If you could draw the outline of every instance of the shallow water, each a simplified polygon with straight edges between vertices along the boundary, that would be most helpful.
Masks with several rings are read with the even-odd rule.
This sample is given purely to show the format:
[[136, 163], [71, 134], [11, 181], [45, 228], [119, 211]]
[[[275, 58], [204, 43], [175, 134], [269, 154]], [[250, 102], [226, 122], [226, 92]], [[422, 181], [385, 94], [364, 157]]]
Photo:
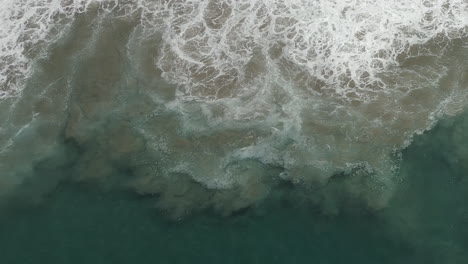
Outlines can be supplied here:
[[229, 261], [254, 263], [311, 261], [322, 263], [463, 263], [467, 260], [464, 227], [468, 215], [464, 205], [468, 156], [467, 134], [468, 76], [468, 4], [465, 0], [439, 1], [374, 1], [294, 0], [106, 1], [0, 0], [0, 125], [0, 216], [6, 263], [31, 263], [41, 256], [51, 263], [96, 262], [110, 261], [124, 263], [146, 258], [169, 263]]

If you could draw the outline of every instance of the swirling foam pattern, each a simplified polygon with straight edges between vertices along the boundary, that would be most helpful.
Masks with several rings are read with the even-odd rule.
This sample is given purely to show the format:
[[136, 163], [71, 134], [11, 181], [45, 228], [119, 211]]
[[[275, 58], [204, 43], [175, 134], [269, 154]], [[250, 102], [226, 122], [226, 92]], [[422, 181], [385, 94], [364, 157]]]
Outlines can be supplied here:
[[[186, 1], [176, 0], [104, 1], [16, 1], [2, 0], [0, 15], [0, 85], [2, 109], [8, 109], [8, 115], [2, 116], [2, 133], [0, 166], [7, 191], [23, 182], [31, 172], [18, 172], [9, 160], [18, 153], [24, 152], [19, 141], [28, 130], [33, 135], [41, 134], [44, 121], [58, 124], [54, 133], [46, 132], [53, 153], [63, 151], [60, 140], [63, 136], [81, 146], [96, 147], [100, 151], [88, 152], [78, 161], [79, 175], [101, 175], [115, 174], [114, 162], [125, 163], [134, 175], [134, 179], [125, 183], [141, 193], [161, 193], [162, 208], [207, 207], [229, 207], [228, 211], [248, 206], [265, 197], [279, 181], [288, 181], [300, 186], [325, 186], [339, 174], [347, 174], [343, 190], [363, 199], [372, 207], [382, 207], [391, 196], [399, 150], [409, 144], [413, 135], [431, 127], [438, 118], [459, 113], [467, 104], [467, 74], [468, 2], [464, 0], [379, 1], [361, 0], [208, 0]], [[46, 151], [35, 142], [36, 148], [27, 155], [32, 171]], [[26, 112], [25, 98], [40, 101]], [[40, 58], [51, 61], [48, 65], [40, 62]], [[54, 69], [51, 64], [68, 66]], [[113, 138], [121, 143], [117, 148]]]

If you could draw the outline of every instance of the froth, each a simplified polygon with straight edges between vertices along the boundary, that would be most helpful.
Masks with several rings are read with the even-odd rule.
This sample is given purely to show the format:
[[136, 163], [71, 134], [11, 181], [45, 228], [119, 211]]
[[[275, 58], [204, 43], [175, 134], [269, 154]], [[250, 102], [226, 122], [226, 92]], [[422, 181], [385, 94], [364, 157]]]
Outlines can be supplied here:
[[[251, 122], [272, 128], [272, 136], [242, 150], [236, 150], [237, 155], [273, 163], [279, 161], [284, 167], [311, 166], [328, 175], [364, 164], [387, 171], [387, 156], [392, 150], [404, 146], [416, 131], [423, 131], [433, 124], [435, 112], [457, 97], [463, 97], [463, 85], [442, 83], [450, 69], [443, 57], [452, 40], [466, 35], [468, 4], [464, 1], [422, 1], [409, 3], [405, 1], [265, 1], [234, 1], [212, 0], [208, 1], [172, 1], [160, 6], [158, 13], [161, 20], [164, 42], [157, 64], [162, 71], [162, 76], [179, 85], [177, 100], [168, 104], [175, 112], [193, 113], [193, 100], [199, 103], [208, 121], [201, 124], [188, 118], [184, 123], [186, 131], [208, 131], [218, 126], [234, 126]], [[294, 141], [275, 155], [275, 142]]]
[[399, 64], [399, 56], [409, 51], [411, 46], [423, 44], [435, 38], [450, 39], [463, 35], [467, 26], [468, 8], [465, 0], [423, 0], [409, 3], [401, 0], [384, 1], [282, 0], [232, 1], [228, 0], [174, 1], [159, 1], [57, 0], [42, 0], [24, 1], [2, 0], [0, 15], [0, 41], [2, 65], [0, 75], [2, 98], [22, 88], [16, 84], [28, 73], [33, 58], [60, 34], [64, 26], [78, 13], [86, 12], [92, 7], [123, 16], [138, 14], [142, 23], [150, 30], [163, 30], [166, 41], [162, 56], [157, 61], [166, 78], [181, 84], [184, 95], [212, 99], [237, 96], [256, 88], [248, 84], [257, 77], [270, 73], [269, 78], [281, 78], [287, 81], [300, 80], [313, 91], [326, 89], [347, 98], [358, 96], [364, 100], [373, 97], [369, 91], [386, 89], [386, 84], [378, 75]]
[[[268, 130], [248, 146], [228, 148], [215, 164], [241, 163], [250, 160], [284, 168], [281, 178], [297, 183], [326, 182], [334, 175], [342, 172], [373, 175], [373, 179], [381, 188], [382, 199], [368, 198], [372, 206], [380, 206], [387, 196], [385, 188], [391, 189], [396, 161], [391, 155], [409, 143], [413, 135], [431, 127], [438, 116], [459, 111], [464, 107], [449, 109], [446, 105], [466, 105], [466, 84], [447, 81], [461, 71], [456, 67], [452, 46], [454, 40], [466, 37], [468, 9], [466, 1], [344, 1], [235, 1], [212, 0], [208, 1], [172, 1], [160, 6], [157, 12], [163, 34], [163, 45], [157, 64], [164, 78], [178, 85], [176, 100], [168, 104], [168, 108], [184, 115], [182, 126], [184, 133], [195, 137], [206, 134], [216, 139], [218, 131], [234, 127]], [[227, 166], [221, 165], [222, 171], [205, 170], [199, 166], [199, 160], [193, 160], [191, 172], [194, 178], [210, 187], [213, 180], [222, 181], [228, 186], [238, 184], [236, 177], [226, 176]], [[204, 118], [193, 118], [195, 113], [200, 114]]]
[[28, 77], [30, 73], [32, 65], [36, 59], [44, 55], [47, 49], [48, 45], [60, 38], [67, 29], [67, 27], [77, 14], [97, 9], [106, 12], [114, 11], [125, 13], [125, 10], [119, 9], [119, 1], [93, 0], [0, 0], [0, 99], [18, 96], [24, 84], [24, 79]]
[[[60, 145], [59, 140], [47, 135], [62, 135], [82, 149], [83, 153], [76, 163], [79, 178], [98, 178], [106, 180], [131, 171], [133, 178], [125, 183], [143, 194], [161, 193], [162, 207], [205, 207], [231, 203], [231, 211], [246, 207], [265, 197], [277, 181], [288, 181], [298, 186], [325, 186], [334, 180], [344, 184], [341, 188], [366, 200], [371, 206], [380, 208], [391, 195], [398, 160], [392, 155], [410, 142], [412, 135], [428, 128], [442, 115], [459, 113], [468, 103], [466, 81], [457, 82], [466, 70], [467, 48], [456, 42], [466, 37], [468, 3], [462, 0], [405, 2], [397, 0], [387, 1], [259, 1], [202, 0], [198, 1], [143, 1], [36, 1], [20, 2], [6, 1], [1, 18], [5, 21], [1, 41], [3, 56], [10, 66], [2, 68], [2, 90], [12, 94], [21, 89], [20, 80], [28, 76], [32, 61], [44, 51], [52, 40], [68, 29], [91, 33], [82, 38], [86, 45], [71, 45], [62, 51], [57, 47], [51, 49], [50, 61], [39, 67], [36, 78], [44, 81], [43, 86], [29, 85], [19, 104], [11, 109], [12, 123], [4, 134], [13, 137], [22, 127], [34, 134], [48, 125], [27, 127], [28, 122], [47, 123], [54, 119], [59, 124], [53, 132], [42, 132], [54, 144]], [[30, 158], [32, 154], [19, 137], [12, 145], [4, 144], [6, 161], [13, 153]], [[50, 92], [35, 104], [39, 110], [27, 108], [29, 101], [42, 88]], [[16, 185], [33, 172], [10, 174]], [[74, 65], [67, 64], [61, 55], [74, 53]], [[91, 13], [93, 25], [80, 13]], [[81, 37], [70, 32], [70, 41], [78, 41]], [[349, 176], [340, 181], [333, 178], [343, 173]], [[75, 21], [80, 21], [80, 27], [72, 28]], [[69, 68], [53, 67], [54, 62]], [[63, 90], [60, 99], [54, 92]], [[46, 152], [37, 146], [37, 153]]]
[[26, 1], [4, 0], [0, 2], [1, 7], [0, 12], [0, 58], [1, 62], [0, 73], [0, 98], [17, 95], [21, 88], [21, 81], [29, 72], [31, 62], [42, 50], [47, 37], [53, 37], [49, 34], [51, 29], [58, 21], [57, 16], [68, 13], [61, 4], [61, 1]]
[[[259, 76], [268, 75], [268, 79], [282, 79], [288, 82], [300, 81], [300, 86], [305, 86], [313, 92], [324, 93], [323, 90], [350, 99], [368, 100], [374, 98], [375, 91], [386, 90], [387, 84], [379, 75], [400, 64], [399, 56], [406, 54], [416, 45], [424, 44], [435, 38], [450, 39], [463, 35], [467, 26], [468, 9], [466, 1], [422, 1], [410, 2], [397, 0], [389, 1], [317, 1], [301, 0], [247, 1], [208, 0], [204, 1], [170, 1], [157, 14], [164, 18], [166, 46], [158, 63], [167, 78], [183, 85], [183, 92], [189, 97], [199, 97], [212, 99], [238, 96], [255, 87], [247, 85]], [[432, 55], [428, 50], [420, 49], [412, 53]]]

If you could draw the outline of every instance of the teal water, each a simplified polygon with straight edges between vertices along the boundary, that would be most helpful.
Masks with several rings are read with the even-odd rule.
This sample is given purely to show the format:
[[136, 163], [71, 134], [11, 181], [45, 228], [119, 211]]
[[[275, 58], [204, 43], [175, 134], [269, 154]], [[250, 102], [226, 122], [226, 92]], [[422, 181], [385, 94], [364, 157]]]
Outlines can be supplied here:
[[382, 230], [382, 223], [370, 216], [348, 216], [337, 218], [327, 218], [308, 211], [291, 208], [271, 208], [261, 215], [250, 213], [228, 219], [220, 219], [212, 215], [200, 215], [188, 220], [176, 223], [165, 220], [154, 211], [149, 204], [121, 194], [106, 194], [86, 191], [79, 188], [69, 186], [56, 192], [47, 205], [21, 212], [10, 213], [7, 220], [2, 220], [2, 259], [8, 263], [37, 263], [38, 259], [43, 263], [132, 263], [137, 262], [154, 263], [276, 263], [313, 261], [317, 263], [342, 263], [351, 259], [359, 263], [394, 263], [395, 259], [412, 259], [412, 250], [408, 245], [389, 240]]
[[2, 263], [20, 264], [35, 263], [243, 263], [445, 263], [455, 264], [468, 262], [468, 203], [468, 189], [466, 164], [451, 160], [459, 150], [468, 147], [449, 140], [460, 129], [465, 129], [468, 124], [468, 116], [444, 121], [428, 133], [417, 137], [412, 145], [404, 151], [401, 172], [407, 176], [388, 207], [378, 212], [369, 211], [358, 206], [343, 211], [336, 215], [326, 215], [310, 206], [267, 200], [262, 205], [229, 217], [224, 217], [208, 212], [199, 213], [181, 221], [173, 221], [154, 208], [154, 197], [143, 197], [123, 191], [105, 191], [94, 186], [66, 183], [60, 184], [43, 200], [34, 205], [29, 203], [11, 204], [9, 209], [0, 211], [0, 247], [2, 254]]
[[89, 1], [0, 0], [0, 263], [311, 263], [468, 264], [468, 132], [468, 24], [468, 4], [465, 0], [422, 1], [403, 6], [400, 0], [358, 1], [213, 0], [175, 1]]

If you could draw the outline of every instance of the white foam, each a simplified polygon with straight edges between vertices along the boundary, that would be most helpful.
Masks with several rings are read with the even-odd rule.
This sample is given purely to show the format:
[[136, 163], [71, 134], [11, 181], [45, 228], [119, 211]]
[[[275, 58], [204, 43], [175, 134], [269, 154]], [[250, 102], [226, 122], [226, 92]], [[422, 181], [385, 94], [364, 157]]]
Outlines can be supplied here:
[[117, 12], [118, 1], [94, 0], [0, 0], [0, 99], [6, 98], [19, 95], [23, 86], [22, 82], [30, 74], [31, 66], [36, 59], [43, 56], [48, 44], [52, 43], [61, 36], [76, 14], [86, 12], [93, 6], [99, 6], [101, 10], [110, 12], [116, 10]]
[[321, 0], [268, 0], [234, 0], [203, 0], [199, 1], [172, 1], [163, 6], [157, 15], [164, 18], [166, 44], [159, 62], [165, 77], [182, 85], [188, 97], [200, 97], [211, 99], [242, 94], [246, 85], [251, 79], [250, 73], [256, 70], [248, 67], [258, 56], [265, 60], [265, 66], [273, 79], [286, 72], [282, 77], [289, 81], [295, 74], [306, 73], [305, 79], [320, 80], [325, 87], [342, 96], [347, 96], [348, 92], [353, 92], [363, 99], [371, 97], [369, 90], [386, 89], [386, 83], [379, 78], [380, 74], [399, 64], [398, 56], [409, 51], [410, 47], [423, 44], [437, 37], [450, 39], [465, 34], [468, 23], [468, 3], [464, 0], [442, 1], [406, 1], [402, 0], [380, 1], [351, 0], [347, 1]]
[[21, 88], [21, 80], [29, 73], [31, 62], [34, 56], [44, 48], [43, 43], [46, 39], [51, 28], [57, 21], [55, 17], [58, 13], [67, 13], [60, 4], [61, 1], [34, 1], [1, 0], [0, 5], [0, 59], [1, 63], [0, 72], [0, 90], [2, 90], [2, 97], [17, 95]]
[[[436, 37], [453, 38], [465, 33], [468, 22], [468, 3], [464, 0], [423, 0], [410, 2], [402, 0], [383, 1], [357, 0], [338, 1], [334, 0], [253, 0], [148, 1], [90, 0], [1, 0], [0, 5], [0, 56], [2, 63], [0, 70], [0, 81], [3, 98], [21, 90], [17, 83], [28, 74], [33, 57], [58, 35], [50, 33], [58, 25], [67, 23], [77, 13], [86, 12], [94, 3], [104, 10], [125, 16], [132, 13], [141, 12], [141, 21], [145, 26], [164, 30], [165, 47], [157, 65], [164, 70], [164, 77], [183, 85], [186, 95], [212, 99], [229, 96], [236, 96], [245, 92], [246, 85], [261, 69], [249, 68], [256, 56], [263, 58], [268, 72], [276, 74], [286, 71], [290, 74], [307, 73], [306, 78], [319, 80], [334, 92], [344, 96], [352, 90], [363, 98], [369, 98], [368, 89], [384, 89], [386, 85], [379, 79], [379, 74], [398, 64], [398, 57], [412, 46], [425, 43]], [[281, 76], [287, 79], [293, 76]]]
[[[442, 102], [454, 94], [461, 95], [464, 88], [459, 85], [441, 87], [441, 81], [449, 70], [446, 62], [440, 62], [452, 40], [466, 35], [468, 24], [468, 2], [463, 0], [445, 1], [374, 1], [351, 0], [347, 1], [265, 0], [202, 0], [198, 1], [169, 1], [155, 9], [165, 43], [157, 63], [166, 79], [180, 85], [178, 99], [170, 104], [172, 109], [193, 114], [193, 101], [219, 109], [219, 104], [224, 106], [222, 119], [215, 120], [209, 125], [186, 119], [184, 123], [186, 131], [208, 130], [240, 121], [246, 123], [251, 121], [272, 126], [282, 123], [285, 127], [276, 136], [243, 150], [233, 151], [266, 162], [280, 159], [284, 167], [313, 166], [331, 175], [338, 170], [346, 170], [348, 164], [369, 164], [387, 169], [394, 165], [386, 163], [391, 150], [404, 146], [414, 133], [429, 128], [433, 123], [432, 116]], [[277, 137], [294, 139], [295, 143], [278, 153], [272, 146]], [[405, 66], [401, 64], [413, 57], [434, 57], [433, 62]], [[206, 119], [214, 115], [205, 110]]]
[[[153, 47], [160, 52], [153, 65], [160, 69], [165, 79], [179, 85], [174, 99], [158, 98], [170, 113], [168, 121], [180, 121], [180, 131], [154, 131], [149, 127], [138, 128], [161, 159], [161, 167], [168, 173], [183, 173], [210, 188], [219, 189], [232, 187], [264, 169], [257, 161], [285, 169], [280, 177], [299, 183], [309, 179], [325, 181], [338, 171], [351, 171], [357, 168], [381, 175], [383, 183], [396, 166], [389, 157], [392, 151], [405, 145], [414, 133], [430, 127], [438, 116], [461, 111], [468, 101], [466, 84], [444, 83], [443, 79], [454, 70], [450, 60], [444, 59], [454, 38], [467, 37], [468, 15], [468, 2], [464, 0], [443, 1], [367, 0], [171, 0], [141, 1], [71, 0], [34, 0], [28, 1], [0, 0], [0, 90], [3, 97], [19, 95], [23, 81], [30, 74], [32, 62], [56, 39], [76, 15], [92, 9], [130, 19], [143, 33], [160, 32], [163, 44]], [[199, 140], [195, 143], [181, 137]], [[459, 107], [449, 107], [455, 101]]]

